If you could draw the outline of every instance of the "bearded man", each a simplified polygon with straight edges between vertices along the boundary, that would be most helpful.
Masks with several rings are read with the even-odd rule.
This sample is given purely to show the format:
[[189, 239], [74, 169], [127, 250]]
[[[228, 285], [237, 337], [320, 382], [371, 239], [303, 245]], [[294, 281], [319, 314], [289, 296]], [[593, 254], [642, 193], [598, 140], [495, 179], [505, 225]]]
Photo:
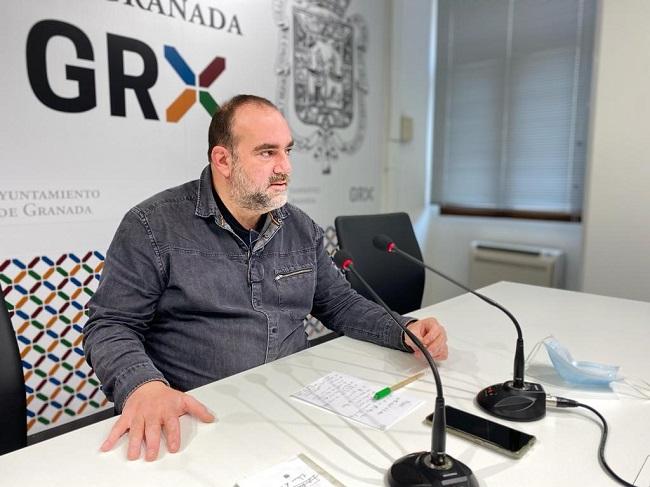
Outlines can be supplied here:
[[[159, 193], [131, 209], [122, 220], [108, 251], [99, 287], [89, 304], [89, 318], [84, 329], [85, 357], [101, 381], [103, 391], [121, 414], [100, 449], [108, 452], [122, 435], [129, 433], [128, 459], [139, 459], [144, 442], [146, 460], [154, 460], [159, 454], [161, 435], [165, 435], [168, 450], [175, 453], [180, 445], [179, 416], [189, 413], [206, 422], [214, 421], [214, 414], [185, 391], [297, 352], [309, 347], [302, 320], [310, 313], [332, 330], [348, 336], [412, 353], [411, 343], [385, 310], [354, 292], [324, 249], [323, 230], [301, 210], [286, 202], [292, 167], [289, 155], [294, 144], [288, 124], [277, 108], [269, 100], [251, 95], [238, 95], [223, 105], [213, 116], [209, 129], [208, 164], [199, 179]], [[396, 316], [424, 342], [436, 360], [448, 357], [445, 329], [433, 318], [418, 320]]]

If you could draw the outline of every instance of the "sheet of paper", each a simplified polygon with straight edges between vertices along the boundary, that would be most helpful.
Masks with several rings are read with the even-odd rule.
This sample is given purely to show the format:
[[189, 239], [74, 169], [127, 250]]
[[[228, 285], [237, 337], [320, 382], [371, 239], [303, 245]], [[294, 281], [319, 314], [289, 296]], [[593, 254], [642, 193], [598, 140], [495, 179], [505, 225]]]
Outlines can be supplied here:
[[400, 419], [413, 411], [425, 402], [421, 400], [407, 395], [401, 391], [397, 391], [380, 400], [373, 400], [373, 396], [380, 387], [368, 383], [360, 379], [336, 372], [332, 372], [305, 387], [291, 396], [295, 398], [325, 409], [344, 417], [381, 430], [385, 430]]
[[307, 457], [301, 454], [291, 459], [238, 482], [237, 487], [342, 487], [344, 486], [333, 478]]

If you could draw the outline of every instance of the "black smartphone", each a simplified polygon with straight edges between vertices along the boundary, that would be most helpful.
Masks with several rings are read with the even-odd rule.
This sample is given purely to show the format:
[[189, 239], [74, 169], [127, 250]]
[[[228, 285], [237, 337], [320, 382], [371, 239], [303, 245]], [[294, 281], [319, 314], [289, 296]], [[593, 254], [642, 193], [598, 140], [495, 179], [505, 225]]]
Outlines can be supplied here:
[[[534, 443], [536, 439], [534, 436], [495, 422], [469, 413], [450, 406], [445, 406], [446, 425], [449, 432], [502, 453], [513, 458], [520, 458]], [[424, 420], [430, 426], [433, 417], [433, 412]]]

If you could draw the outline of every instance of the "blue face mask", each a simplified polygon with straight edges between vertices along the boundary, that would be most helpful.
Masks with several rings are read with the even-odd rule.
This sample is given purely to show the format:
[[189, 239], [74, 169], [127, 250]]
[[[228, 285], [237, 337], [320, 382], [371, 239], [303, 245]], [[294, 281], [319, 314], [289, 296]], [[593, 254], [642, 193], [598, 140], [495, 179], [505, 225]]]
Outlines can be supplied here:
[[602, 386], [609, 385], [609, 383], [621, 379], [618, 376], [619, 366], [615, 366], [593, 362], [575, 361], [568, 350], [558, 342], [553, 336], [544, 339], [543, 343], [546, 349], [555, 369], [558, 373], [566, 382], [579, 385]]

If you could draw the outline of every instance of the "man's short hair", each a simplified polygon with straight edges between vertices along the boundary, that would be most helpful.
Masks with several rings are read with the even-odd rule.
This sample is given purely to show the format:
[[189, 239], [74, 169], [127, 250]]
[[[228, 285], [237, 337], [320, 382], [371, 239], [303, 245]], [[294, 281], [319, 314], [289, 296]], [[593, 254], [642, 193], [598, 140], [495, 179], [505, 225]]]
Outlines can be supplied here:
[[279, 111], [275, 104], [265, 98], [254, 95], [241, 94], [232, 98], [220, 106], [213, 116], [209, 127], [208, 140], [209, 146], [207, 154], [210, 163], [212, 149], [216, 146], [222, 146], [233, 152], [234, 148], [236, 142], [232, 133], [232, 128], [234, 116], [238, 108], [247, 104], [255, 104], [269, 107]]

